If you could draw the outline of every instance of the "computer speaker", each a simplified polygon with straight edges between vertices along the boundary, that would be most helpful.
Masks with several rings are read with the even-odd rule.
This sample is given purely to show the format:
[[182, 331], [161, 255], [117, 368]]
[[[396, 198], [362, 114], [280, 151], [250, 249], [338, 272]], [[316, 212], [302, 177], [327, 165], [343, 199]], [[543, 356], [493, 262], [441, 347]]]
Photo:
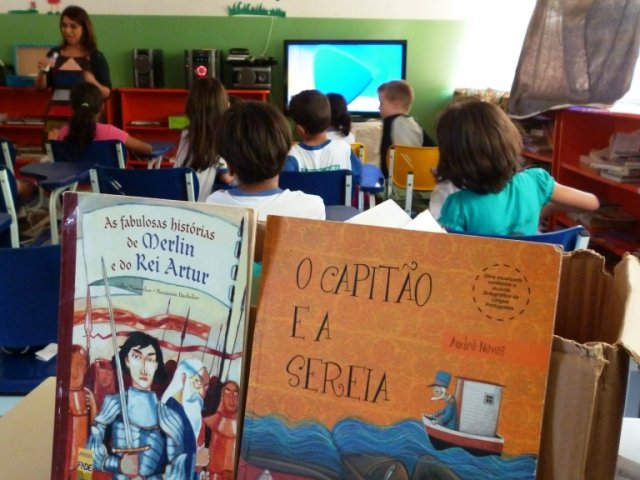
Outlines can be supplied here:
[[185, 50], [185, 82], [187, 89], [192, 86], [194, 79], [205, 77], [210, 77], [217, 78], [222, 81], [221, 74], [221, 55], [220, 50], [212, 49], [198, 49], [194, 50]]
[[251, 66], [245, 65], [243, 66], [233, 66], [233, 78], [232, 85], [236, 88], [246, 88], [271, 89], [271, 66]]
[[133, 56], [134, 85], [138, 88], [162, 88], [164, 85], [163, 70], [163, 52], [159, 49], [133, 49]]

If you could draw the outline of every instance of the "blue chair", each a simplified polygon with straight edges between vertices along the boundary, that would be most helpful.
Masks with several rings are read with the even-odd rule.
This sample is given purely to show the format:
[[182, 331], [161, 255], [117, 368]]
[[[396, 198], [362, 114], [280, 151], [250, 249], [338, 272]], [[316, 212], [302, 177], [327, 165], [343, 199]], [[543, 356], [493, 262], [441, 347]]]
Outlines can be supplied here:
[[15, 170], [14, 170], [16, 158], [16, 150], [15, 146], [13, 142], [5, 138], [0, 138], [0, 166], [5, 166], [9, 170], [15, 175]]
[[43, 346], [57, 341], [58, 321], [58, 309], [60, 285], [60, 245], [48, 245], [28, 248], [0, 248], [0, 328], [0, 393], [9, 394], [26, 394], [41, 383], [44, 379], [56, 375], [56, 357], [46, 362], [36, 358], [34, 351]]
[[496, 235], [484, 235], [448, 230], [449, 233], [508, 239], [533, 242], [554, 244], [562, 247], [565, 252], [569, 252], [575, 250], [587, 248], [590, 238], [589, 232], [582, 225], [577, 225], [569, 228], [532, 235], [516, 235], [512, 236]]
[[49, 201], [49, 212], [51, 232], [51, 243], [58, 243], [59, 239], [57, 220], [59, 200], [62, 194], [68, 190], [75, 190], [80, 182], [86, 182], [89, 178], [89, 170], [94, 167], [100, 165], [124, 168], [126, 157], [126, 148], [122, 142], [114, 140], [95, 141], [83, 148], [66, 141], [50, 140], [46, 145], [47, 154], [54, 162], [39, 162], [28, 165], [21, 169], [22, 174], [36, 178], [40, 188], [50, 192]]
[[0, 166], [0, 247], [11, 247], [16, 248], [20, 247], [18, 219], [15, 206], [17, 201], [17, 192], [15, 179], [12, 172], [6, 166]]
[[115, 140], [107, 140], [95, 141], [82, 148], [72, 143], [62, 140], [52, 140], [46, 143], [47, 154], [55, 162], [63, 162], [84, 163], [96, 166], [98, 165], [125, 168], [127, 153], [126, 148], [122, 142]]
[[281, 172], [279, 178], [279, 186], [283, 189], [298, 190], [306, 193], [320, 196], [324, 202], [328, 220], [343, 221], [357, 214], [359, 210], [351, 206], [353, 186], [351, 170], [332, 170], [330, 171], [318, 171], [296, 172], [289, 171]]
[[199, 192], [198, 180], [194, 170], [188, 167], [157, 169], [122, 169], [106, 167], [98, 167], [90, 171], [91, 184], [93, 192], [111, 194], [189, 201], [195, 201]]

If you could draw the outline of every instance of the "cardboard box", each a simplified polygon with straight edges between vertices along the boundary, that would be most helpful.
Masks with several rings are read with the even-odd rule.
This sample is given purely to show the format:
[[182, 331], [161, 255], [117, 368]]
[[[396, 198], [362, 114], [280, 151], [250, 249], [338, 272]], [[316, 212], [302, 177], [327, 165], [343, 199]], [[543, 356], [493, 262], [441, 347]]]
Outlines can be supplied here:
[[582, 250], [565, 256], [562, 268], [554, 341], [543, 423], [542, 442], [537, 478], [541, 480], [601, 480], [614, 478], [625, 398], [630, 353], [636, 360], [640, 359], [640, 265], [638, 257], [627, 254], [615, 268], [613, 276], [604, 271], [604, 258], [590, 251]]

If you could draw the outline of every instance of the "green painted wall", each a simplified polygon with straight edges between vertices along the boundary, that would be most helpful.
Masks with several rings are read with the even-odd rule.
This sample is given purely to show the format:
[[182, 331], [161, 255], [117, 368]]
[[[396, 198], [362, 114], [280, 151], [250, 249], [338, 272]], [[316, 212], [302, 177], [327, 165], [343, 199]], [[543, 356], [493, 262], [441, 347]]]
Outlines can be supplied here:
[[[284, 39], [408, 39], [407, 79], [415, 89], [416, 99], [412, 112], [428, 131], [433, 133], [435, 119], [442, 106], [450, 99], [453, 87], [453, 75], [459, 55], [459, 46], [465, 27], [464, 22], [425, 20], [368, 20], [297, 18], [272, 19], [264, 17], [187, 17], [97, 15], [92, 17], [100, 49], [105, 53], [110, 65], [113, 85], [117, 88], [132, 86], [133, 80], [131, 52], [132, 48], [162, 48], [164, 57], [165, 87], [184, 88], [183, 54], [185, 48], [218, 48], [226, 54], [231, 47], [247, 47], [255, 56], [266, 50], [265, 55], [275, 57], [279, 63], [274, 68], [271, 101], [278, 105], [282, 105], [282, 52]], [[59, 44], [58, 16], [38, 14], [0, 14], [0, 59], [12, 62], [14, 44]]]

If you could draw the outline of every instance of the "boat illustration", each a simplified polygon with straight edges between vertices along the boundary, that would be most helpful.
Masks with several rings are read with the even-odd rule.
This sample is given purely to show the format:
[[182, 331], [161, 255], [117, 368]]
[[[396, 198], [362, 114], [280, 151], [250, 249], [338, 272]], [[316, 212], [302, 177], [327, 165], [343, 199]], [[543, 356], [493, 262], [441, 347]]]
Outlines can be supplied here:
[[440, 450], [455, 447], [463, 448], [475, 456], [494, 455], [501, 455], [504, 444], [504, 438], [497, 433], [497, 428], [501, 402], [504, 386], [479, 380], [457, 377], [454, 397], [456, 403], [457, 423], [457, 429], [449, 428], [438, 423], [431, 414], [423, 414], [422, 419], [427, 434], [434, 448]]

